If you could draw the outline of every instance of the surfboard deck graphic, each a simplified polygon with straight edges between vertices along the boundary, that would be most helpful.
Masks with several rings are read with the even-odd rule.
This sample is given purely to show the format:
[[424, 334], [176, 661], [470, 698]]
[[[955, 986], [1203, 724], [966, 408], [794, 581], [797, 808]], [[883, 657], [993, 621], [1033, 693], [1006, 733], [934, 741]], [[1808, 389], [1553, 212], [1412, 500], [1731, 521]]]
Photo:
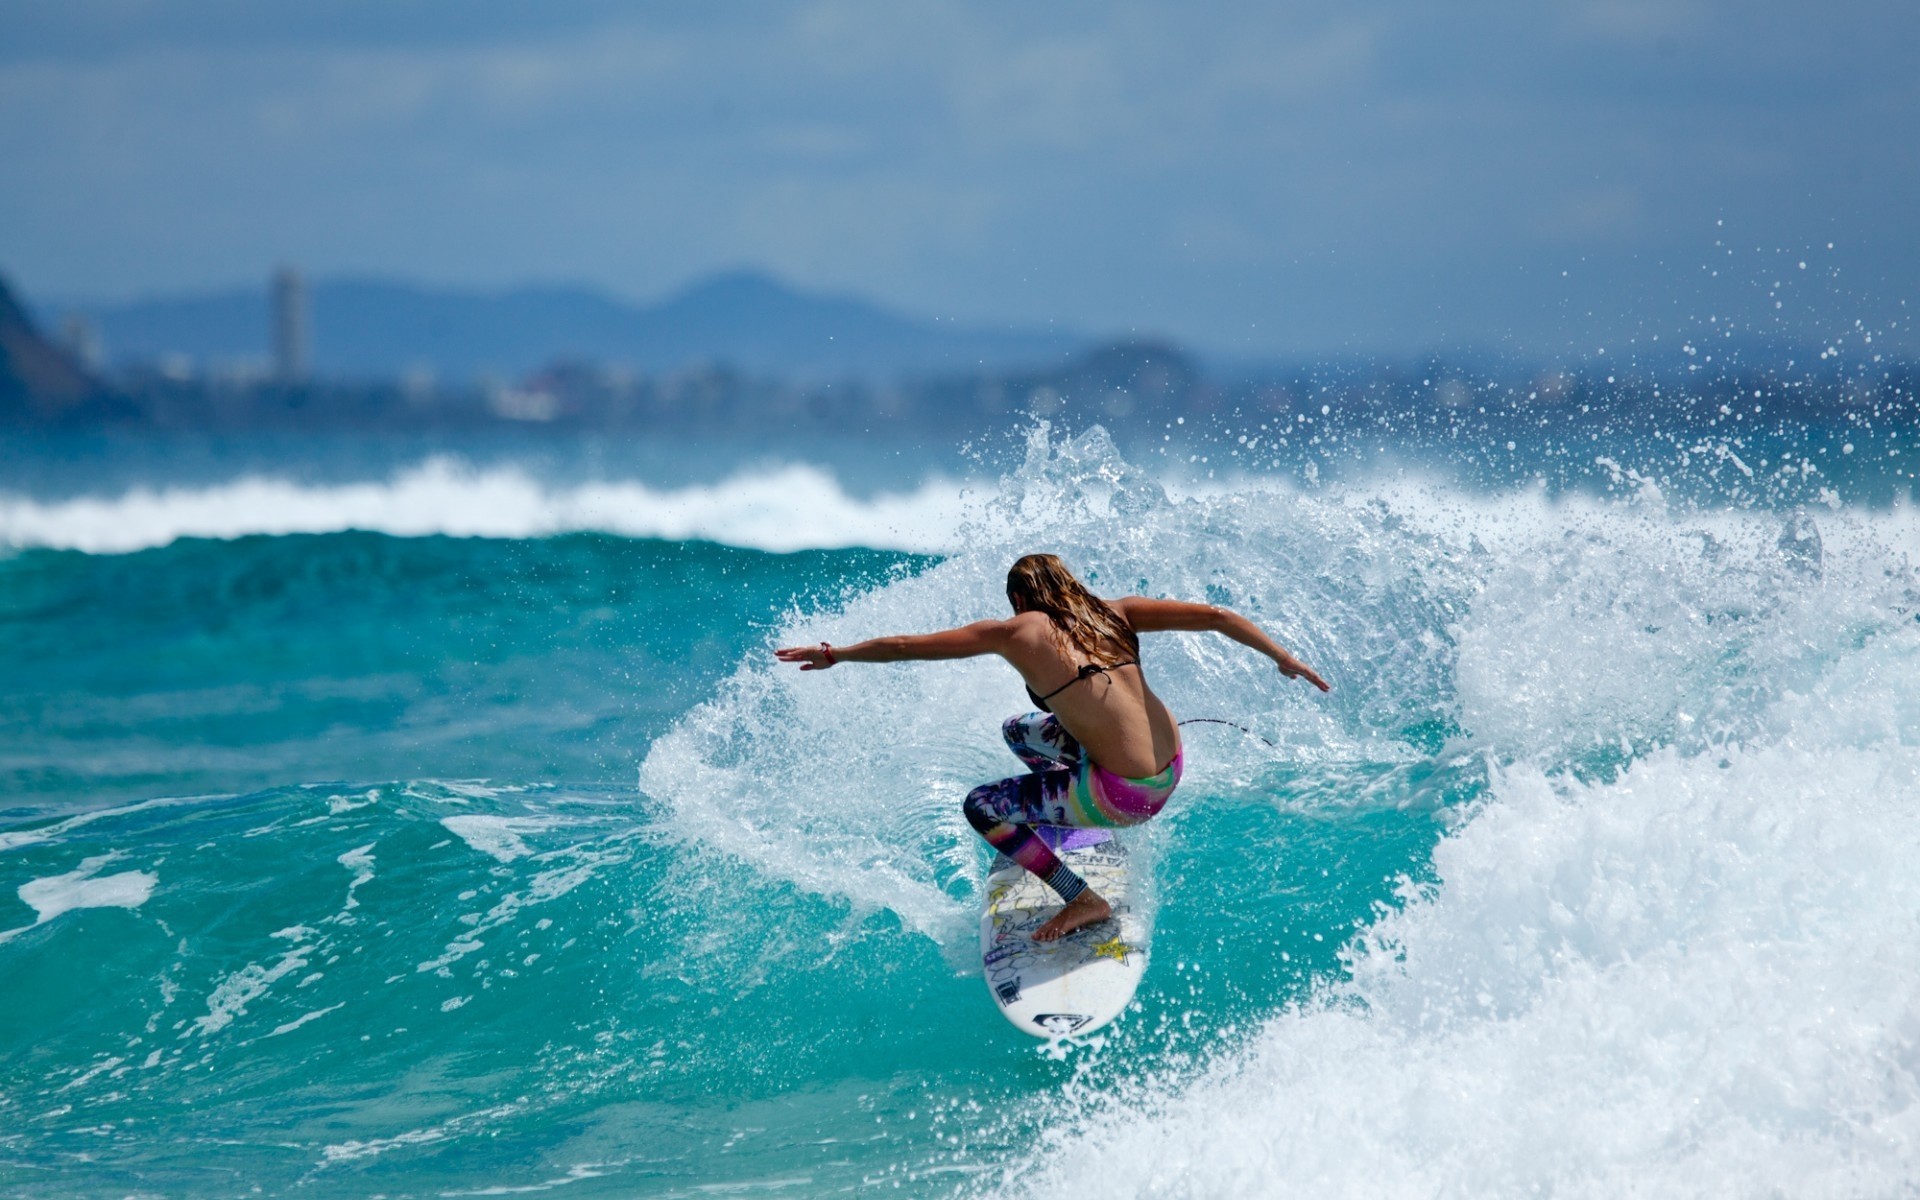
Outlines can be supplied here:
[[1131, 1000], [1147, 965], [1149, 932], [1133, 900], [1129, 855], [1124, 844], [1104, 831], [1042, 829], [1042, 833], [1070, 867], [1113, 906], [1114, 916], [1051, 943], [1035, 943], [1030, 934], [1061, 908], [1057, 894], [1005, 856], [997, 856], [989, 872], [981, 926], [981, 950], [987, 985], [1000, 1010], [1015, 1026], [1036, 1037], [1052, 1039], [1093, 1033], [1119, 1016]]

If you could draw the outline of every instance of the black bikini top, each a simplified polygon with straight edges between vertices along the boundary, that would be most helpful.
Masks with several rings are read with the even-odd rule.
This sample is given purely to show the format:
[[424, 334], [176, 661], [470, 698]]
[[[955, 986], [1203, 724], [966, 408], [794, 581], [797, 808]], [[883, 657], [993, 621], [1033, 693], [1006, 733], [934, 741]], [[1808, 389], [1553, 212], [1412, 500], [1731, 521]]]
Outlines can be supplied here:
[[1053, 711], [1049, 705], [1048, 701], [1075, 684], [1096, 674], [1104, 674], [1114, 669], [1127, 666], [1139, 666], [1138, 660], [1129, 660], [1107, 665], [1089, 663], [1082, 666], [1074, 677], [1059, 687], [1043, 696], [1037, 693], [1028, 685], [1026, 691], [1033, 703], [1041, 710], [1049, 713]]

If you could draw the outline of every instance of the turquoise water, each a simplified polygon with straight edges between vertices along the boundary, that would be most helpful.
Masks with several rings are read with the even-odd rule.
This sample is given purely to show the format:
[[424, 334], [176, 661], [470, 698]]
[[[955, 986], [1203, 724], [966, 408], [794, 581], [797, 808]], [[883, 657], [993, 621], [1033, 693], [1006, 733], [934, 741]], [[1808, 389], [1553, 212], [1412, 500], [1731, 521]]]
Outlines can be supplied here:
[[[1390, 478], [1311, 490], [1257, 478], [1168, 490], [1101, 440], [1035, 437], [1026, 460], [955, 508], [872, 506], [876, 546], [794, 551], [582, 531], [504, 537], [335, 532], [168, 539], [130, 553], [43, 545], [0, 557], [0, 1188], [13, 1195], [453, 1195], [553, 1189], [568, 1195], [835, 1194], [881, 1185], [910, 1194], [1613, 1194], [1624, 1188], [1884, 1194], [1914, 1184], [1920, 1131], [1920, 889], [1907, 865], [1920, 845], [1920, 595], [1909, 563], [1920, 533], [1910, 511], [1678, 509], [1651, 497], [1571, 502]], [[1009, 557], [1039, 546], [1064, 553], [1102, 589], [1213, 599], [1265, 622], [1337, 685], [1321, 699], [1218, 638], [1149, 638], [1146, 665], [1176, 712], [1245, 723], [1188, 727], [1190, 775], [1169, 815], [1138, 838], [1155, 921], [1154, 959], [1131, 1012], [1088, 1043], [1039, 1046], [997, 1016], [974, 962], [976, 891], [986, 860], [957, 811], [966, 787], [1017, 768], [997, 742], [998, 719], [1020, 707], [1018, 679], [987, 661], [777, 673], [771, 645], [932, 628], [996, 613]]]
[[157, 549], [115, 556], [31, 549], [0, 562], [9, 653], [0, 668], [0, 719], [35, 736], [8, 740], [0, 760], [0, 783], [10, 801], [57, 805], [242, 790], [289, 782], [502, 776], [522, 780], [630, 783], [636, 757], [794, 603], [817, 604], [915, 566], [914, 557], [865, 551], [771, 555], [697, 542], [673, 543], [582, 534], [539, 539], [405, 538], [351, 532], [332, 535], [181, 540]]

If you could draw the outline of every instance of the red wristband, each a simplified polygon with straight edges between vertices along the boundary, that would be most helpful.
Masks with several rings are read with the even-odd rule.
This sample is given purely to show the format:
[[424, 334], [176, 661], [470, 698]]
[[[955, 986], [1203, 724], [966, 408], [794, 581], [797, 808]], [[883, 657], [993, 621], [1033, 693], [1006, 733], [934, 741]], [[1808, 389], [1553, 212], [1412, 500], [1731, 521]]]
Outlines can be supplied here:
[[831, 667], [836, 665], [837, 661], [833, 653], [832, 648], [828, 642], [823, 641], [820, 645], [826, 662], [826, 666]]

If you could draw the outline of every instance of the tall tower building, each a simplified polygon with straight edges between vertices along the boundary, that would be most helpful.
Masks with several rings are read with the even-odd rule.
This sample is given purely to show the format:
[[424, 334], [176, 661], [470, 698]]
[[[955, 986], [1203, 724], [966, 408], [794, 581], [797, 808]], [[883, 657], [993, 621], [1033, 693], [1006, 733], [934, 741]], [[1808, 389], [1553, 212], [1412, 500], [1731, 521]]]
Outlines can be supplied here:
[[98, 329], [87, 316], [76, 313], [67, 315], [63, 322], [60, 341], [81, 367], [90, 372], [99, 372], [104, 364], [104, 355]]
[[271, 284], [273, 359], [276, 378], [284, 384], [304, 381], [309, 371], [309, 317], [307, 292], [303, 277], [294, 267], [284, 266], [275, 271]]

